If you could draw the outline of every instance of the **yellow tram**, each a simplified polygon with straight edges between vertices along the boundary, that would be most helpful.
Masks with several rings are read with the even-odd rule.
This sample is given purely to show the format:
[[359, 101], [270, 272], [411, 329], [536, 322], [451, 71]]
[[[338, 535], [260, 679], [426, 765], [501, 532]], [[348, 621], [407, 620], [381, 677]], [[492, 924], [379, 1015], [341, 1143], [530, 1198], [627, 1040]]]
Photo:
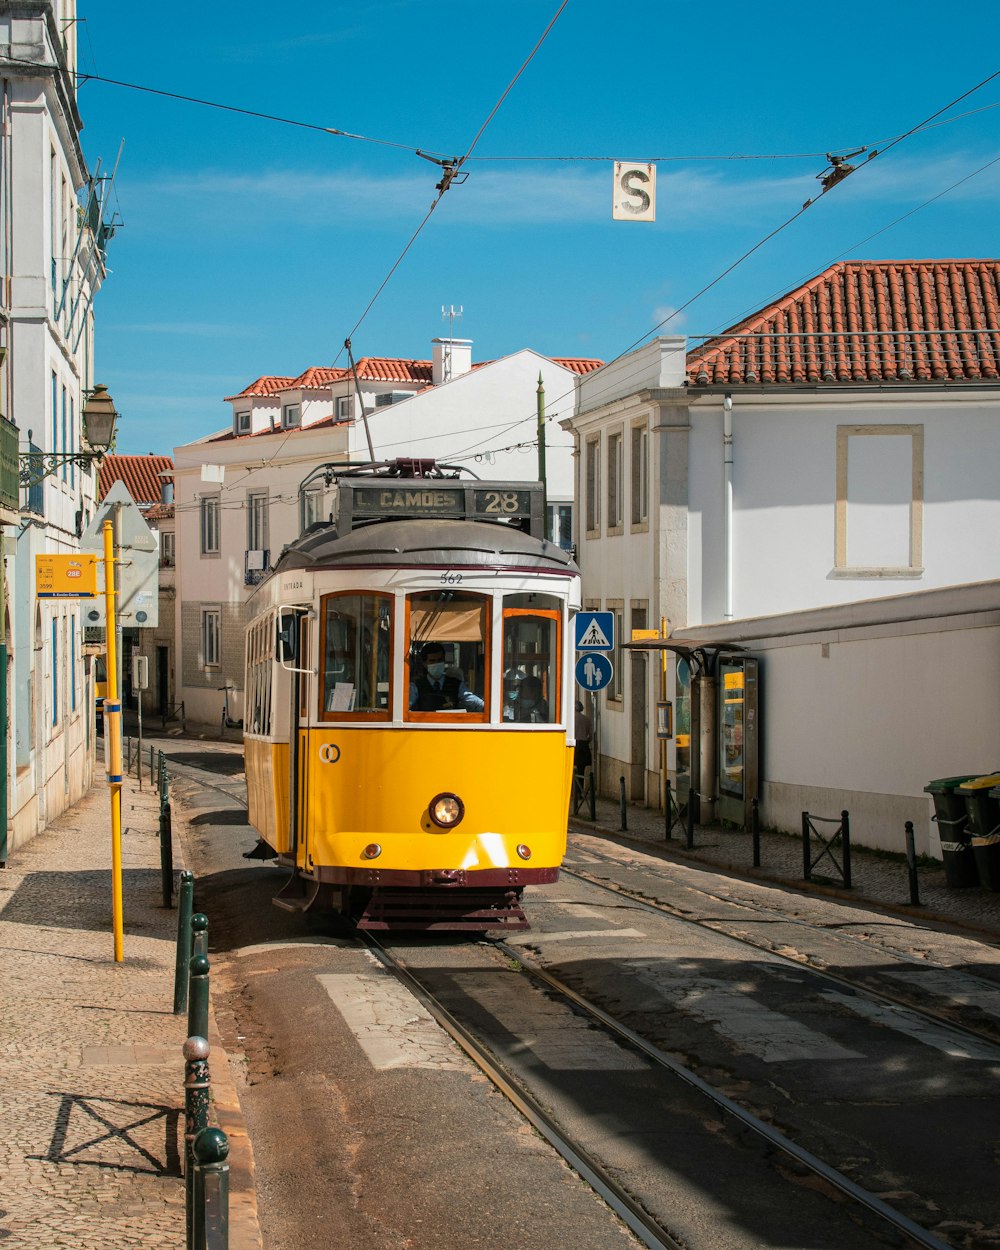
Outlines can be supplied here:
[[344, 912], [364, 928], [450, 929], [527, 928], [519, 897], [525, 885], [557, 881], [565, 846], [573, 758], [572, 613], [579, 609], [580, 576], [570, 554], [543, 539], [544, 503], [541, 484], [471, 482], [428, 461], [399, 461], [362, 467], [320, 466], [302, 486], [321, 478], [335, 494], [335, 521], [315, 524], [283, 552], [274, 571], [253, 595], [247, 635], [244, 736], [250, 820], [269, 849], [292, 871], [275, 903], [292, 909], [329, 908]]

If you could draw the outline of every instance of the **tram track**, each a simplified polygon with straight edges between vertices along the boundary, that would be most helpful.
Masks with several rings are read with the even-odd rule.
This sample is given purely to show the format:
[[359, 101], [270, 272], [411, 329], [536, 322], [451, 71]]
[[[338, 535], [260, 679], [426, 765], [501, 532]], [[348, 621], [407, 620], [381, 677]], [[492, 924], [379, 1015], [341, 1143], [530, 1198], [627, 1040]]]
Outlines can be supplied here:
[[[950, 1029], [959, 1037], [1000, 1047], [1000, 1026], [978, 1028], [968, 1023], [959, 1022], [948, 1011], [932, 1009], [914, 993], [896, 992], [873, 986], [870, 978], [834, 971], [806, 953], [788, 954], [769, 943], [735, 931], [732, 925], [719, 918], [701, 919], [661, 899], [653, 900], [618, 882], [612, 884], [578, 868], [571, 869], [563, 865], [561, 875], [587, 884], [628, 902], [638, 910], [670, 918], [740, 943], [751, 949], [759, 951], [800, 970], [806, 969], [817, 977], [865, 996], [891, 1009], [905, 1009], [936, 1025]], [[735, 900], [686, 884], [685, 889], [720, 905], [774, 918], [783, 924], [814, 932], [817, 925], [757, 905]], [[887, 956], [900, 963], [921, 969], [932, 968], [943, 973], [954, 972], [948, 965], [935, 963], [896, 951], [886, 951]], [[871, 953], [871, 945], [846, 934], [826, 929], [839, 943]], [[979, 985], [983, 990], [997, 993], [997, 983], [975, 973], [962, 971], [962, 979]], [[617, 868], [628, 868], [621, 861], [589, 852], [604, 862]], [[961, 1004], [952, 1004], [953, 1013], [961, 1010]]]
[[[800, 1173], [809, 1173], [823, 1189], [836, 1190], [842, 1207], [845, 1200], [863, 1210], [884, 1233], [868, 1230], [873, 1242], [848, 1240], [841, 1244], [902, 1244], [920, 1246], [930, 1250], [949, 1250], [947, 1243], [798, 1144], [794, 1142], [545, 969], [523, 951], [498, 939], [485, 942], [514, 974], [528, 977], [547, 998], [555, 999], [629, 1052], [641, 1055], [667, 1084], [679, 1082], [712, 1109], [701, 1117], [707, 1124], [719, 1111], [735, 1125], [737, 1138], [748, 1132], [768, 1156], [777, 1150], [791, 1166], [791, 1170], [769, 1164], [773, 1184], [786, 1187], [796, 1183], [799, 1197], [804, 1184]], [[669, 1215], [653, 1211], [613, 1175], [615, 1169], [566, 1128], [547, 1104], [545, 1094], [533, 1094], [523, 1072], [515, 1070], [449, 1008], [421, 974], [371, 934], [364, 934], [361, 939], [374, 956], [404, 983], [475, 1064], [561, 1156], [596, 1191], [645, 1246], [696, 1249], [699, 1243], [687, 1232], [674, 1229]], [[715, 1245], [713, 1237], [707, 1233], [703, 1245]], [[671, 1105], [671, 1096], [663, 1095], [663, 1105]]]

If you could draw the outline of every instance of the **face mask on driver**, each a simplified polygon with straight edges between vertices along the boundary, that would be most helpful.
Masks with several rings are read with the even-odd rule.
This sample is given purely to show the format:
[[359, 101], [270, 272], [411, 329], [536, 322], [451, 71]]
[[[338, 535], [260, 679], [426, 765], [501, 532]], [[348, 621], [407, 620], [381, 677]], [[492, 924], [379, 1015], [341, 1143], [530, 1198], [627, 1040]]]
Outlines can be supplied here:
[[446, 666], [444, 662], [427, 663], [426, 669], [427, 673], [431, 680], [440, 680], [444, 675]]

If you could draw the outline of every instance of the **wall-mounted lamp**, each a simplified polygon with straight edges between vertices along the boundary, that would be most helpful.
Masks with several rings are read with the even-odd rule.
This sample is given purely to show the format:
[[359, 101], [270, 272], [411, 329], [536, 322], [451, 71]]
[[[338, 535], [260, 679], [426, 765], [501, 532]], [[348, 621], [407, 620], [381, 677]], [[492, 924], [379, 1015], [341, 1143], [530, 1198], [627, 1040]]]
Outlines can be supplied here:
[[89, 392], [81, 415], [83, 435], [91, 450], [63, 453], [34, 451], [19, 453], [19, 480], [22, 487], [34, 486], [48, 475], [57, 473], [62, 466], [72, 463], [84, 469], [101, 460], [113, 444], [115, 427], [118, 414], [106, 385], [95, 385], [93, 391]]

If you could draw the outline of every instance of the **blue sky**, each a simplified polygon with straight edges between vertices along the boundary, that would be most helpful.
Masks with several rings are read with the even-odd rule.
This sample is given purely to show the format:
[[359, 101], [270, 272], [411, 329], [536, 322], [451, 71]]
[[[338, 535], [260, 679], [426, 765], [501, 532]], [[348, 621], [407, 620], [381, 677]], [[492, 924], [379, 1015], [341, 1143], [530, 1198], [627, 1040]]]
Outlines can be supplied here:
[[[97, 300], [97, 379], [109, 385], [121, 413], [119, 452], [164, 452], [227, 424], [225, 399], [262, 373], [297, 374], [312, 365], [343, 364], [343, 341], [351, 330], [354, 354], [428, 358], [431, 339], [447, 332], [441, 306], [463, 307], [455, 334], [474, 340], [474, 360], [492, 359], [528, 346], [550, 355], [614, 358], [640, 340], [819, 192], [826, 153], [888, 144], [998, 70], [995, 0], [968, 0], [957, 28], [952, 9], [939, 3], [847, 0], [834, 10], [800, 4], [681, 6], [662, 0], [571, 0], [475, 147], [467, 181], [450, 189], [360, 326], [354, 327], [433, 202], [440, 171], [407, 148], [462, 155], [559, 8], [559, 0], [358, 0], [284, 10], [248, 0], [177, 11], [100, 0], [80, 0], [80, 71], [378, 139], [363, 142], [92, 81], [79, 88], [84, 150], [92, 169], [110, 170], [125, 139], [112, 201], [124, 223], [109, 246], [110, 277]], [[1000, 76], [921, 131], [864, 165], [662, 330], [700, 336], [725, 327], [842, 258], [997, 257], [999, 162], [1000, 105]], [[612, 161], [657, 160], [657, 220], [652, 225], [611, 220]], [[724, 160], [739, 155], [794, 157], [789, 159]]]

